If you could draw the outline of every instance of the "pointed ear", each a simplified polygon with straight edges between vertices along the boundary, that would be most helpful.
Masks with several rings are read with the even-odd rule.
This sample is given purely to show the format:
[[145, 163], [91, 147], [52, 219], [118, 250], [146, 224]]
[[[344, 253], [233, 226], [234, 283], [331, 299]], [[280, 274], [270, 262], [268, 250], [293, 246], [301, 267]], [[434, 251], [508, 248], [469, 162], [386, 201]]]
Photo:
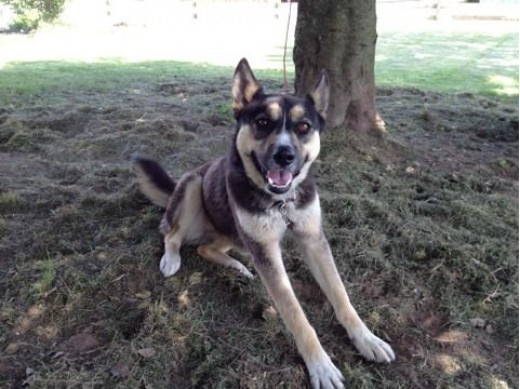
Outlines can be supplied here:
[[325, 120], [327, 111], [329, 105], [329, 101], [330, 89], [327, 74], [325, 70], [322, 70], [316, 83], [312, 91], [308, 95], [312, 100], [317, 111]]
[[236, 118], [239, 113], [245, 106], [251, 102], [256, 94], [262, 90], [262, 88], [256, 79], [247, 61], [244, 57], [238, 64], [233, 77], [232, 96], [233, 101], [232, 104], [234, 114]]

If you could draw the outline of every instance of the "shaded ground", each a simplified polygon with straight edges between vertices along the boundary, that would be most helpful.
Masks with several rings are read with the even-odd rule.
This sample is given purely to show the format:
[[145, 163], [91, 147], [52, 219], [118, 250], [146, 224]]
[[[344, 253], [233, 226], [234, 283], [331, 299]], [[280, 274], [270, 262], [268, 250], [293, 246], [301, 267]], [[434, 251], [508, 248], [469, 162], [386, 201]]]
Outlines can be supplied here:
[[[205, 263], [189, 248], [184, 249], [184, 266], [173, 279], [162, 279], [158, 267], [162, 244], [157, 228], [161, 212], [135, 191], [128, 159], [136, 151], [158, 157], [176, 177], [187, 169], [225, 152], [234, 127], [229, 112], [230, 79], [191, 80], [178, 77], [167, 83], [139, 84], [102, 94], [91, 92], [42, 93], [29, 99], [14, 97], [0, 108], [0, 385], [4, 387], [72, 388], [133, 387], [303, 388], [307, 385], [306, 371], [291, 339], [274, 311], [259, 280], [247, 281], [231, 271]], [[286, 265], [297, 292], [327, 351], [344, 372], [351, 388], [518, 388], [518, 106], [478, 96], [430, 94], [415, 90], [380, 90], [377, 101], [391, 135], [361, 137], [338, 130], [327, 132], [317, 168], [327, 231], [339, 267], [355, 305], [372, 330], [392, 343], [399, 357], [390, 367], [362, 362], [332, 312], [288, 240]], [[268, 89], [282, 89], [278, 82], [269, 82]]]

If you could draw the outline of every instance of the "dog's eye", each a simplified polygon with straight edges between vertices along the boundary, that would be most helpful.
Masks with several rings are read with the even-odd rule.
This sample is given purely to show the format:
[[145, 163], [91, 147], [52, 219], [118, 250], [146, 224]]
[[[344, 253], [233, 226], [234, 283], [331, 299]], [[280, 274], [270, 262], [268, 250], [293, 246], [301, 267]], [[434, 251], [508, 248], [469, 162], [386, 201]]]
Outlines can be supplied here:
[[261, 129], [266, 129], [270, 127], [271, 125], [271, 120], [270, 120], [266, 118], [260, 118], [255, 121], [255, 122], [258, 128], [259, 127]]
[[310, 124], [306, 122], [301, 122], [296, 125], [297, 132], [301, 134], [305, 134], [309, 132], [311, 128]]

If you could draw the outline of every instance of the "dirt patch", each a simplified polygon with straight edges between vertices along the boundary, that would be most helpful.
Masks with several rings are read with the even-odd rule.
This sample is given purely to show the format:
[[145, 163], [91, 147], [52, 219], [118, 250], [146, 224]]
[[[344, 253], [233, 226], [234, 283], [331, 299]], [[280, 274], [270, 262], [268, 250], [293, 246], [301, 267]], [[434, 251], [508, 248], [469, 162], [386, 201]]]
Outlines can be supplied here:
[[[164, 280], [156, 266], [161, 254], [161, 241], [157, 228], [161, 213], [136, 192], [128, 159], [135, 151], [159, 158], [174, 176], [225, 152], [233, 133], [228, 79], [176, 80], [101, 94], [81, 92], [37, 96], [30, 101], [15, 101], [0, 112], [0, 291], [2, 297], [0, 319], [0, 382], [7, 387], [80, 387], [87, 384], [94, 387], [307, 387], [306, 371], [290, 337], [280, 321], [258, 279], [248, 282], [229, 270], [205, 263], [189, 248], [183, 251], [183, 268], [173, 279]], [[376, 366], [361, 361], [289, 240], [287, 244], [286, 266], [304, 307], [323, 342], [352, 387], [380, 388], [417, 387], [518, 387], [518, 105], [480, 96], [435, 94], [414, 90], [380, 90], [377, 104], [390, 132], [384, 136], [361, 136], [345, 130], [327, 131], [317, 166], [326, 231], [352, 300], [371, 328], [394, 345], [399, 357], [392, 366]], [[484, 327], [473, 326], [475, 317], [483, 319]], [[279, 82], [270, 81], [267, 89], [276, 90]]]

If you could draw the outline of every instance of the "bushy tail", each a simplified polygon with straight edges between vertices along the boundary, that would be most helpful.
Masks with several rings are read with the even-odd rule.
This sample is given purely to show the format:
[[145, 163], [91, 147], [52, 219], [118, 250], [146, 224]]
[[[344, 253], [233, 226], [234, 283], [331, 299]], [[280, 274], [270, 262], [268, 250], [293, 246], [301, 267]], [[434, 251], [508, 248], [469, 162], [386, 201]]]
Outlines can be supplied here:
[[155, 204], [164, 208], [168, 205], [168, 200], [175, 188], [175, 183], [165, 170], [159, 165], [159, 163], [149, 158], [141, 156], [133, 156], [133, 164], [137, 177], [137, 181], [143, 194], [151, 200]]

